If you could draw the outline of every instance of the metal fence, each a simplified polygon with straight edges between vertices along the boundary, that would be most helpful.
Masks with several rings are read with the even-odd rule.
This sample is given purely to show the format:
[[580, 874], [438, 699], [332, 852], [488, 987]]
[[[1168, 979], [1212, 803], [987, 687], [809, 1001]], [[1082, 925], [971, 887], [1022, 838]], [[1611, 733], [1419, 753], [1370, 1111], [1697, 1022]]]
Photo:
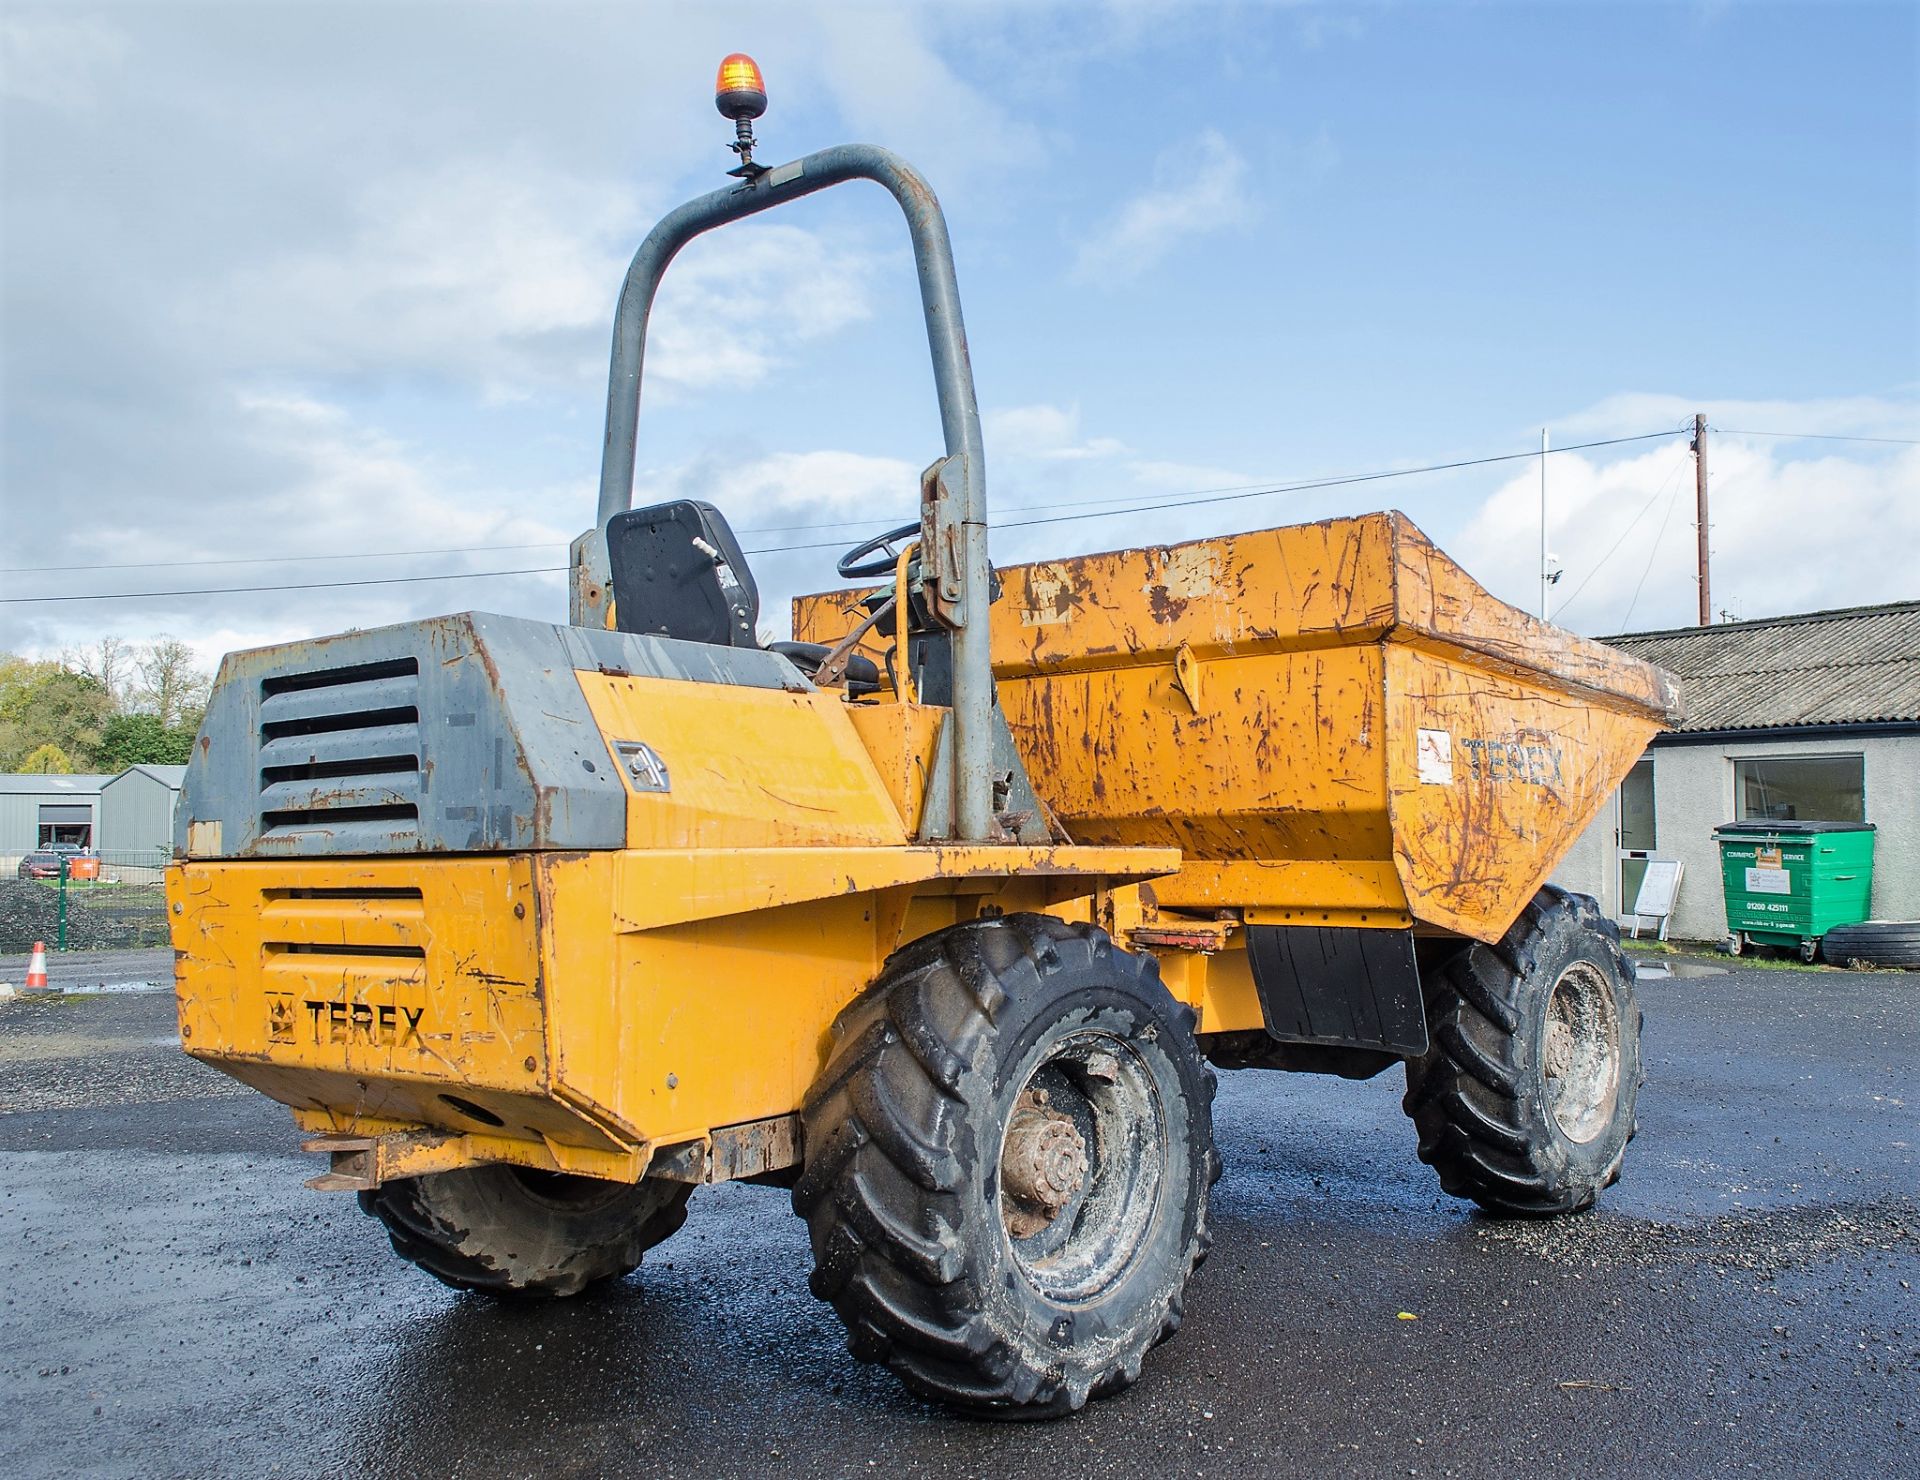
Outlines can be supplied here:
[[168, 941], [162, 873], [169, 859], [165, 849], [131, 852], [108, 851], [62, 858], [53, 877], [40, 876], [46, 855], [0, 857], [0, 953], [22, 953], [41, 941], [51, 950], [105, 950], [165, 946]]

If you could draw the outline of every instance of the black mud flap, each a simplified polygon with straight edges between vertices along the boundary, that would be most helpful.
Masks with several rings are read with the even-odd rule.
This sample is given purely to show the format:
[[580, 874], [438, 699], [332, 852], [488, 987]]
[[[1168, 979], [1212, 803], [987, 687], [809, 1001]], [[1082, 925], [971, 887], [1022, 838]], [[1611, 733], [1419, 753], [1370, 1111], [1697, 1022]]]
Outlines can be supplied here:
[[1428, 1040], [1413, 934], [1406, 930], [1333, 927], [1251, 926], [1246, 928], [1249, 959], [1269, 1036], [1281, 1042], [1374, 1049], [1411, 1058], [1426, 1052]]

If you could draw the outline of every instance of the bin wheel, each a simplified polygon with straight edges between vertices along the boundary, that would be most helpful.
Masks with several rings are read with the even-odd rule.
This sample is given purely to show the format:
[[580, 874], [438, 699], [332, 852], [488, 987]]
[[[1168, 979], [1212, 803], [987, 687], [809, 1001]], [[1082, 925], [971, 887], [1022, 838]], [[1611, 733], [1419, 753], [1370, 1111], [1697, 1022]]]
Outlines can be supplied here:
[[1169, 996], [1152, 957], [1119, 950], [1103, 930], [1019, 913], [942, 929], [894, 953], [874, 983], [835, 1021], [833, 1053], [803, 1109], [806, 1160], [792, 1203], [808, 1225], [815, 1265], [809, 1287], [842, 1317], [855, 1358], [888, 1365], [913, 1392], [989, 1417], [1026, 1418], [1066, 1414], [1137, 1379], [1145, 1353], [1180, 1325], [1186, 1281], [1206, 1251], [1209, 1187], [1219, 1173], [1210, 1120], [1215, 1078], [1197, 1050], [1192, 1011]]
[[1722, 946], [1723, 952], [1731, 957], [1739, 957], [1743, 952], [1745, 943], [1743, 934], [1739, 932], [1733, 932], [1723, 941]]
[[627, 1275], [639, 1266], [644, 1252], [672, 1234], [684, 1223], [691, 1184], [649, 1178], [631, 1185], [587, 1177], [490, 1164], [388, 1182], [358, 1195], [362, 1210], [384, 1223], [395, 1252], [454, 1288], [505, 1296], [567, 1297], [595, 1284]]
[[1800, 942], [1799, 949], [1800, 960], [1811, 965], [1817, 960], [1820, 949], [1820, 942], [1814, 938], [1805, 938]]
[[1419, 1157], [1434, 1167], [1445, 1190], [1498, 1214], [1542, 1216], [1583, 1210], [1619, 1175], [1627, 1144], [1636, 1132], [1635, 1105], [1643, 1077], [1633, 970], [1619, 943], [1618, 929], [1591, 898], [1549, 886], [1540, 891], [1497, 945], [1471, 944], [1422, 977], [1431, 1044], [1426, 1055], [1408, 1062], [1404, 1108], [1419, 1129]]

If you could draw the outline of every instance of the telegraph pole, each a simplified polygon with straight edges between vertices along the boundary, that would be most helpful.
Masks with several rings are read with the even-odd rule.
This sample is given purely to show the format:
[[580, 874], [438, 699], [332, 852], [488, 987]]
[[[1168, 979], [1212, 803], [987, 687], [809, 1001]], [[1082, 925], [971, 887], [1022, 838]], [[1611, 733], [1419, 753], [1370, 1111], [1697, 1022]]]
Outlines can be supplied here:
[[1698, 625], [1711, 625], [1712, 615], [1710, 586], [1707, 446], [1707, 425], [1704, 413], [1695, 415], [1692, 448], [1696, 464], [1696, 500]]

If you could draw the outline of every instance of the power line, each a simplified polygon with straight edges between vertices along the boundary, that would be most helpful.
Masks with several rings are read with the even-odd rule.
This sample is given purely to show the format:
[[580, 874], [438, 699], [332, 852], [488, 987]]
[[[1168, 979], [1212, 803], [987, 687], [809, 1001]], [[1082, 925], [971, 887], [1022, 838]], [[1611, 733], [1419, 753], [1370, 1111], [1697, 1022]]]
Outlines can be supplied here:
[[1686, 462], [1686, 449], [1675, 463], [1667, 476], [1602, 557], [1590, 567], [1585, 576], [1562, 604], [1558, 614], [1562, 619], [1600, 570], [1620, 548], [1628, 537], [1663, 494]]
[[[1330, 477], [1293, 483], [1244, 486], [1244, 490], [1200, 491], [1169, 495], [1125, 507], [1023, 520], [994, 520], [991, 527], [997, 530], [1024, 528], [1155, 511], [1175, 504], [1185, 507], [1238, 501], [1270, 495], [1345, 486], [1514, 461], [1537, 459], [1542, 454], [1536, 449], [1521, 453], [1504, 454], [1392, 470]], [[1679, 429], [1598, 440], [1551, 449], [1549, 455], [1684, 435]], [[813, 544], [767, 546], [743, 551], [748, 554], [783, 553], [836, 547], [833, 541]]]
[[[1071, 521], [1080, 517], [1101, 518], [1165, 508], [1168, 502], [1179, 502], [1182, 507], [1236, 501], [1272, 494], [1353, 485], [1422, 474], [1539, 458], [1542, 454], [1536, 449], [1520, 453], [1506, 454], [1434, 464], [1413, 468], [1342, 476], [1240, 492], [1223, 493], [1213, 497], [1195, 497], [1184, 495], [1086, 516], [1068, 515], [1040, 519], [997, 523], [995, 528], [1023, 528]], [[1604, 439], [1553, 449], [1547, 455], [1677, 436], [1681, 432], [1672, 430], [1626, 437]]]
[[1889, 445], [1920, 445], [1920, 439], [1904, 438], [1853, 436], [1847, 435], [1768, 431], [1745, 431], [1715, 426], [1714, 430], [1724, 435], [1768, 437], [1791, 440], [1816, 440]]
[[560, 548], [569, 542], [558, 540], [526, 544], [511, 544], [374, 552], [358, 552], [330, 554], [208, 558], [204, 559], [49, 566], [0, 567], [0, 574], [66, 573], [114, 570], [173, 568], [255, 564], [269, 565], [323, 561], [410, 557]]
[[[1542, 454], [1534, 450], [1404, 468], [1269, 485], [1244, 485], [1216, 491], [1202, 490], [1166, 495], [1122, 507], [1101, 509], [1074, 504], [1076, 512], [1037, 519], [997, 521], [994, 529], [1026, 528], [1151, 512], [1174, 505], [1185, 507], [1237, 501], [1279, 494], [1359, 484], [1536, 458]], [[0, 604], [33, 604], [87, 600], [135, 599], [397, 585], [442, 580], [462, 580], [565, 571], [563, 566], [488, 572], [448, 572], [424, 575], [220, 588], [0, 598]], [[1678, 429], [1566, 445], [1552, 450], [1550, 455], [1680, 436]], [[841, 547], [842, 540], [749, 547], [744, 554], [794, 553]], [[874, 528], [880, 521], [869, 521], [829, 527]], [[1064, 506], [1043, 504], [1024, 507], [1034, 509]]]
[[398, 577], [216, 588], [0, 598], [0, 604], [17, 604], [111, 600], [254, 593], [375, 586], [489, 578], [566, 572], [569, 567], [539, 567], [497, 571], [444, 573]]
[[1630, 630], [1631, 617], [1649, 575], [1678, 499], [1681, 488], [1677, 484], [1669, 497], [1662, 521], [1648, 555], [1647, 563], [1637, 584], [1625, 616], [1620, 625], [1620, 631], [1624, 633]]
[[[1344, 475], [1299, 482], [1266, 482], [1188, 490], [1137, 501], [1129, 497], [1000, 506], [999, 513], [1039, 512], [1061, 509], [1076, 511], [1062, 518], [1105, 517], [1103, 513], [1083, 513], [1119, 503], [1131, 506], [1110, 510], [1116, 516], [1181, 503], [1226, 501], [1442, 471], [1536, 457], [1538, 452], [1510, 454], [1375, 473]], [[43, 574], [120, 570], [278, 564], [413, 557], [563, 548], [567, 540], [545, 542], [351, 553], [238, 557], [55, 566], [0, 567], [0, 574]], [[736, 533], [748, 535], [872, 529], [878, 522], [869, 518], [780, 526], [743, 526]], [[1575, 444], [1550, 450], [1554, 454], [1676, 435], [1664, 432]], [[749, 554], [836, 548], [838, 540], [797, 545], [772, 545], [744, 551]], [[995, 527], [1014, 528], [1064, 520], [998, 521]], [[311, 589], [297, 586], [269, 589]]]

